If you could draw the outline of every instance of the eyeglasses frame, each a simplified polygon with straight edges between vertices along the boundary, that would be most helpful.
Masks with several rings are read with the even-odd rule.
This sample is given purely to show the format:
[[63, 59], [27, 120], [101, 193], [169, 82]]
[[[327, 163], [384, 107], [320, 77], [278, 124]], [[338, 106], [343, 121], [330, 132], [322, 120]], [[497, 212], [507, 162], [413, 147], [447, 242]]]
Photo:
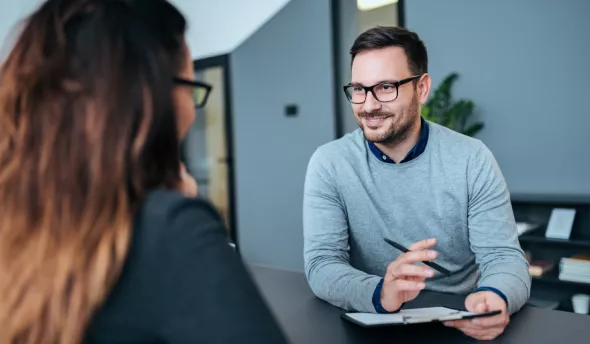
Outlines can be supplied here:
[[178, 84], [194, 87], [194, 88], [201, 87], [206, 89], [206, 94], [202, 102], [202, 104], [195, 104], [196, 108], [201, 108], [205, 106], [209, 97], [210, 94], [213, 87], [212, 85], [198, 81], [194, 80], [190, 80], [178, 77], [173, 77], [173, 81]]
[[[382, 103], [391, 102], [395, 101], [399, 96], [399, 87], [422, 76], [424, 74], [419, 74], [394, 82], [385, 81], [387, 82], [381, 82], [371, 86], [354, 85], [351, 83], [343, 86], [343, 90], [346, 96], [350, 103], [355, 104], [361, 104], [365, 103], [367, 94], [370, 92], [376, 100]], [[393, 100], [382, 101], [377, 97], [374, 91], [374, 87], [385, 84], [390, 84], [396, 86], [396, 96]], [[352, 96], [349, 97], [347, 89], [354, 86], [364, 88], [365, 94], [365, 99], [361, 102], [352, 102]]]

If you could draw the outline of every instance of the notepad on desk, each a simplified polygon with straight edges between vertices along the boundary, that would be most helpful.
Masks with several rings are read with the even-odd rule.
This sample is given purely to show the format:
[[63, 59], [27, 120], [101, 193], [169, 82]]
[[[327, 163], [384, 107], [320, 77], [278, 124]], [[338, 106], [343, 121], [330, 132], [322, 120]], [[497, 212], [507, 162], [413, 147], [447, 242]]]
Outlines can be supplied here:
[[475, 313], [457, 310], [444, 307], [429, 307], [427, 308], [405, 309], [393, 314], [384, 314], [352, 312], [353, 313], [343, 313], [342, 317], [351, 322], [364, 327], [373, 327], [395, 325], [402, 325], [422, 323], [447, 321], [473, 318], [480, 317], [492, 316], [500, 313], [500, 311], [495, 311], [484, 313]]

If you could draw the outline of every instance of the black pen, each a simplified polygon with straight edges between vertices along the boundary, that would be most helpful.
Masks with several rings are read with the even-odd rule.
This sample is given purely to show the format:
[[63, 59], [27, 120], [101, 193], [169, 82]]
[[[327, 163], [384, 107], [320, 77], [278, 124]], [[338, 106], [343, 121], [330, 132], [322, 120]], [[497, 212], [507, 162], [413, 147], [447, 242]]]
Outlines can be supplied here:
[[[433, 262], [427, 261], [423, 261], [424, 264], [450, 277], [451, 273], [449, 270], [448, 270]], [[401, 245], [389, 239], [385, 238], [383, 240], [392, 246], [405, 253], [410, 251], [408, 249]]]

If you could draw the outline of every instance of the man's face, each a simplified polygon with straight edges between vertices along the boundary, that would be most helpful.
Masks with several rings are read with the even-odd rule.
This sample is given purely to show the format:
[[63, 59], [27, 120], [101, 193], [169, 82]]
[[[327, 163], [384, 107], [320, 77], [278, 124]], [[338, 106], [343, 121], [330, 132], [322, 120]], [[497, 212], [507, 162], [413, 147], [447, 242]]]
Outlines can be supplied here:
[[[379, 102], [371, 92], [367, 92], [365, 103], [351, 105], [358, 125], [362, 130], [367, 141], [389, 145], [400, 143], [405, 139], [415, 125], [420, 124], [417, 120], [420, 115], [420, 103], [424, 103], [427, 97], [427, 90], [425, 97], [421, 84], [427, 76], [416, 79], [417, 87], [413, 81], [400, 86], [397, 92], [397, 98], [390, 102]], [[352, 85], [369, 86], [385, 82], [396, 82], [413, 76], [409, 69], [407, 57], [402, 47], [388, 47], [380, 49], [364, 51], [356, 55], [352, 65]], [[390, 92], [392, 86], [384, 86], [384, 93]], [[377, 88], [374, 88], [378, 98], [384, 100], [387, 96], [380, 97]]]

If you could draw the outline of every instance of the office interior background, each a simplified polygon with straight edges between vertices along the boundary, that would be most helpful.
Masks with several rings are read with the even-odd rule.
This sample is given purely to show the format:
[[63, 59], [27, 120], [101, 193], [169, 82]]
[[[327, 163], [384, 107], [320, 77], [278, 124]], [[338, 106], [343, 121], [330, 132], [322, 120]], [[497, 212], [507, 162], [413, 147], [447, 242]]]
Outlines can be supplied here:
[[[590, 252], [590, 113], [585, 102], [590, 91], [587, 61], [590, 54], [590, 0], [511, 0], [489, 1], [455, 0], [358, 1], [354, 0], [172, 0], [190, 20], [188, 40], [195, 61], [196, 77], [215, 86], [207, 107], [202, 110], [182, 147], [188, 169], [197, 179], [201, 196], [210, 199], [222, 214], [242, 258], [250, 263], [298, 271], [303, 271], [302, 207], [304, 178], [309, 158], [317, 147], [355, 130], [357, 126], [341, 87], [350, 80], [349, 48], [358, 33], [377, 25], [404, 26], [418, 33], [429, 51], [429, 69], [435, 89], [451, 72], [459, 75], [452, 88], [453, 99], [470, 99], [474, 105], [474, 119], [485, 125], [475, 136], [486, 144], [496, 157], [508, 184], [516, 218], [524, 231], [528, 223], [532, 229], [520, 235], [521, 244], [541, 273], [533, 278], [531, 305], [572, 311], [571, 294], [590, 293], [590, 267], [571, 270], [572, 256]], [[39, 0], [1, 0], [0, 35], [4, 40], [2, 57], [13, 38], [19, 21], [38, 4]], [[546, 230], [554, 209], [575, 209], [571, 232], [566, 239], [546, 238]]]

